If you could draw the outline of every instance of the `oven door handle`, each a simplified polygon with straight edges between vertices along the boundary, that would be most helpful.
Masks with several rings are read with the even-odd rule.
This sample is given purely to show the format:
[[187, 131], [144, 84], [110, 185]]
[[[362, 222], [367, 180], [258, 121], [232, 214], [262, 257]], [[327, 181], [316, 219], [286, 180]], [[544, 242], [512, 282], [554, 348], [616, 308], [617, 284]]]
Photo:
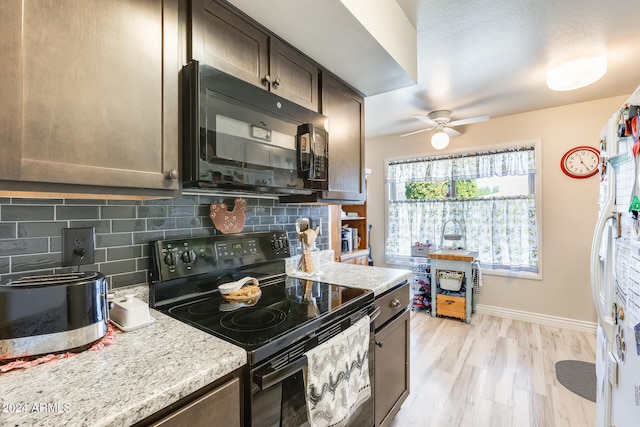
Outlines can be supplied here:
[[370, 314], [369, 313], [370, 319], [370, 323], [374, 322], [379, 316], [381, 311], [381, 308], [377, 306], [376, 306]]
[[273, 385], [282, 381], [307, 366], [308, 361], [306, 356], [302, 356], [291, 363], [284, 366], [284, 367], [274, 370], [267, 368], [253, 373], [253, 378], [254, 382], [259, 388], [263, 390]]

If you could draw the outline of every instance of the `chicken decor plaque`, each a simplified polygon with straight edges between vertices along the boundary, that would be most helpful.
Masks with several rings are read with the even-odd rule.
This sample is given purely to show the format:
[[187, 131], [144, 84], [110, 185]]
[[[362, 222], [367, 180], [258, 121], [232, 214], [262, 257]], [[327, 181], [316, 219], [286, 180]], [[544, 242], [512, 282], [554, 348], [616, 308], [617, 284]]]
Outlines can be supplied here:
[[247, 203], [245, 199], [237, 198], [234, 201], [233, 209], [229, 212], [227, 204], [223, 202], [210, 204], [210, 216], [215, 228], [224, 234], [238, 233], [243, 230], [245, 222], [245, 212], [247, 208]]

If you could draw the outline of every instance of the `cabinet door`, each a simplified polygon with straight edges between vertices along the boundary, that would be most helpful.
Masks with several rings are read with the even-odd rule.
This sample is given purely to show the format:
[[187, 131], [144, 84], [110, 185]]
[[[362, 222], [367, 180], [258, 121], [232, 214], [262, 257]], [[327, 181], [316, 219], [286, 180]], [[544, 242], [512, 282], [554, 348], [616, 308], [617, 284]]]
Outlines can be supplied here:
[[211, 0], [195, 0], [193, 4], [192, 17], [191, 54], [192, 58], [260, 87], [268, 89], [268, 84], [265, 79], [269, 72], [269, 38], [267, 34], [240, 17], [221, 4]]
[[154, 427], [179, 427], [183, 426], [196, 427], [208, 427], [212, 425], [216, 425], [228, 427], [241, 427], [240, 400], [240, 382], [237, 377], [231, 380], [186, 406], [178, 410], [152, 425]]
[[376, 345], [375, 362], [375, 420], [377, 426], [388, 426], [391, 421], [402, 405], [409, 393], [409, 365], [410, 311], [405, 311], [402, 315], [377, 332], [375, 336]]
[[363, 98], [343, 84], [325, 73], [322, 77], [322, 113], [329, 118], [329, 168], [328, 191], [323, 193], [323, 198], [335, 200], [355, 201], [360, 202], [365, 200], [364, 159], [364, 102]]
[[[25, 0], [20, 14], [13, 13], [11, 19], [19, 19], [0, 29], [2, 38], [16, 39], [14, 31], [20, 30], [22, 37], [11, 45], [9, 55], [3, 55], [2, 68], [10, 80], [2, 82], [17, 88], [18, 97], [2, 100], [2, 117], [8, 112], [17, 120], [10, 124], [8, 138], [0, 142], [14, 163], [10, 169], [0, 171], [0, 179], [31, 182], [159, 189], [178, 189], [177, 179], [169, 179], [169, 171], [174, 169], [177, 178], [178, 148], [178, 98], [177, 83], [178, 61], [178, 15], [176, 2], [147, 0], [132, 2], [126, 0], [69, 2], [46, 0]], [[21, 60], [13, 62], [17, 54]]]
[[318, 71], [317, 67], [303, 56], [284, 43], [272, 36], [270, 50], [270, 63], [271, 91], [282, 97], [314, 111], [318, 111], [319, 104], [318, 99]]

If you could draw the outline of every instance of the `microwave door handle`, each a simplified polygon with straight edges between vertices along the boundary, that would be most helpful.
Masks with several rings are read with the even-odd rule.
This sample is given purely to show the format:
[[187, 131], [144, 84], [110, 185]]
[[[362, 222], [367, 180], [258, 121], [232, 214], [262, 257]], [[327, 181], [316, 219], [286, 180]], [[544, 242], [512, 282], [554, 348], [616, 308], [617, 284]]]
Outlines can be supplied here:
[[258, 371], [253, 374], [253, 380], [258, 387], [263, 390], [271, 386], [280, 382], [299, 371], [309, 364], [306, 356], [302, 356], [291, 363], [286, 365], [283, 367], [276, 370], [264, 369], [263, 372]]

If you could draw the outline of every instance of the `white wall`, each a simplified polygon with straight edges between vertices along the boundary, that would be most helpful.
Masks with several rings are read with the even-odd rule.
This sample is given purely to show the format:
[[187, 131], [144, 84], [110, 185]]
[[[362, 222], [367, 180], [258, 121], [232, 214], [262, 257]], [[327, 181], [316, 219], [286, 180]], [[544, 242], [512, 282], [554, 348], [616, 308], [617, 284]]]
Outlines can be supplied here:
[[[590, 292], [589, 259], [592, 235], [597, 217], [598, 175], [585, 179], [570, 179], [560, 170], [560, 159], [569, 148], [579, 145], [598, 147], [600, 131], [608, 119], [625, 101], [627, 95], [610, 98], [492, 119], [488, 122], [469, 125], [463, 135], [452, 139], [446, 151], [476, 150], [519, 141], [541, 140], [542, 160], [538, 168], [542, 177], [542, 212], [537, 213], [542, 220], [542, 250], [540, 254], [542, 270], [542, 280], [522, 279], [484, 274], [484, 285], [478, 298], [477, 303], [487, 306], [595, 323], [596, 317]], [[367, 139], [365, 145], [366, 167], [373, 169], [368, 181], [367, 215], [372, 226], [371, 237], [372, 255], [375, 265], [393, 267], [384, 263], [385, 214], [384, 193], [384, 159], [405, 156], [434, 153], [429, 141], [431, 131], [403, 138], [397, 136]]]

